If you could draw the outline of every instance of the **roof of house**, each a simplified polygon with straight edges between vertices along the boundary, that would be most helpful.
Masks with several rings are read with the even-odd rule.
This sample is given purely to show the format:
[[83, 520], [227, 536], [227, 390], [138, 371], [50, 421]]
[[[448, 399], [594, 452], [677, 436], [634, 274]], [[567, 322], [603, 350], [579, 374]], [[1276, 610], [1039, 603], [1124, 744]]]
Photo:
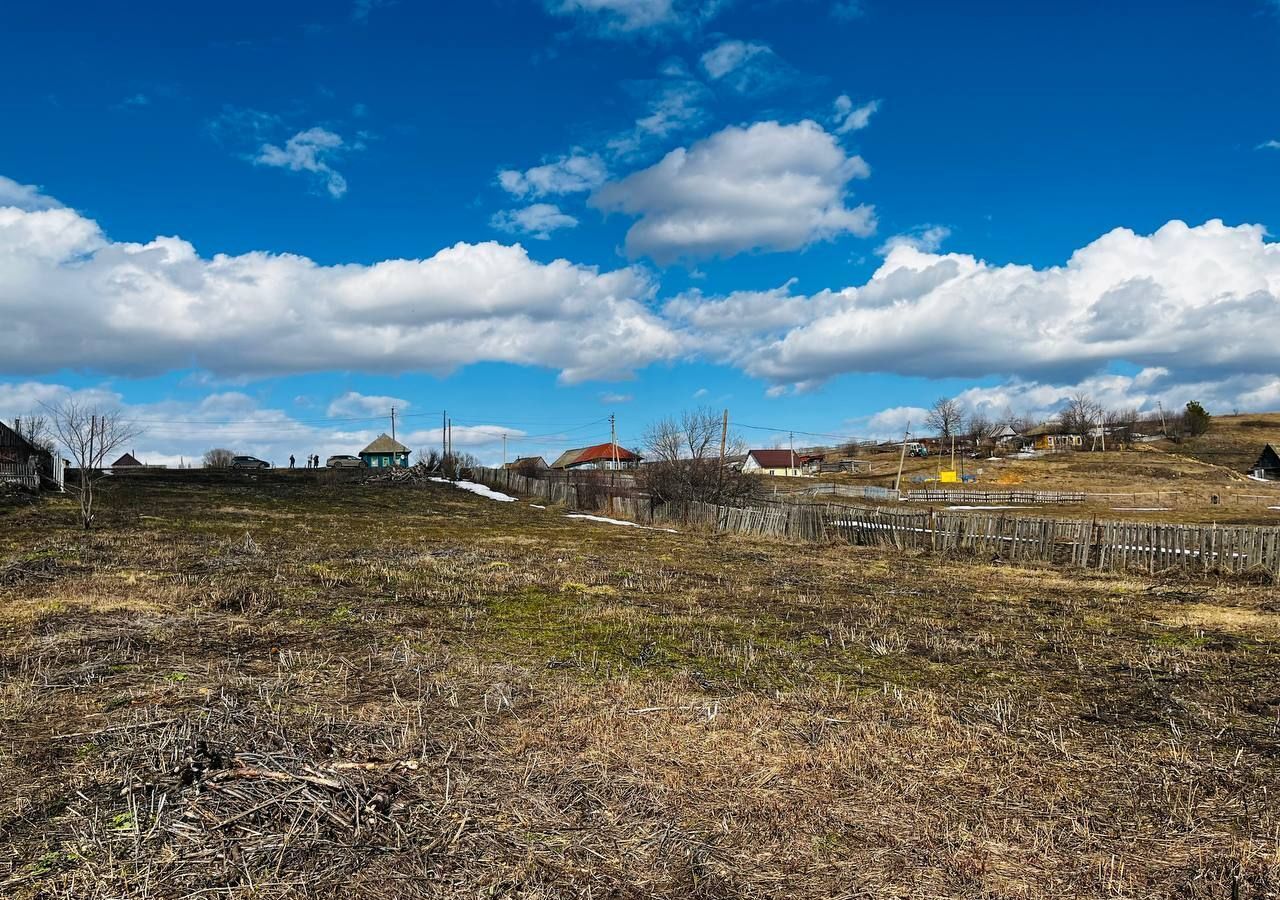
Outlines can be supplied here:
[[130, 453], [126, 452], [110, 465], [112, 468], [121, 467], [141, 467], [143, 464]]
[[548, 466], [542, 456], [531, 456], [529, 457], [519, 457], [512, 462], [505, 464], [505, 469], [515, 469], [523, 467], [527, 464], [531, 464], [539, 468], [545, 468]]
[[411, 452], [409, 448], [395, 440], [385, 433], [383, 433], [362, 450], [359, 454], [384, 454], [407, 453]]
[[38, 451], [38, 449], [23, 437], [19, 432], [0, 421], [0, 446], [24, 448], [29, 451]]
[[616, 458], [619, 462], [640, 461], [643, 457], [621, 446], [607, 442], [584, 448], [577, 448], [565, 451], [551, 464], [551, 468], [566, 468], [576, 465], [582, 465], [596, 462], [611, 461]]
[[789, 450], [768, 449], [750, 450], [748, 456], [755, 459], [756, 463], [762, 468], [770, 469], [777, 468], [795, 468], [800, 465], [801, 456]]
[[1017, 437], [1018, 433], [1009, 425], [1007, 423], [1005, 426], [993, 435], [997, 438], [1012, 437]]
[[1280, 455], [1271, 444], [1267, 444], [1252, 469], [1257, 470], [1280, 470]]
[[1074, 432], [1069, 432], [1065, 427], [1058, 423], [1043, 423], [1027, 430], [1021, 435], [1024, 437], [1034, 437], [1052, 435], [1063, 435], [1074, 434]]
[[572, 464], [583, 451], [584, 448], [576, 448], [574, 449], [566, 450], [551, 463], [550, 468], [556, 469], [565, 468]]

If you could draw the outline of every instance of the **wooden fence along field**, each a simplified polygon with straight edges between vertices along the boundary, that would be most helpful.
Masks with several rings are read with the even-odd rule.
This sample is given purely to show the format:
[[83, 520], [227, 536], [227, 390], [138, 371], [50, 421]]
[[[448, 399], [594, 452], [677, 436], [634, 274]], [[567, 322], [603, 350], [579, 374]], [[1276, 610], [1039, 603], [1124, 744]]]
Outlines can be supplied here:
[[[626, 518], [648, 526], [692, 528], [806, 541], [840, 540], [852, 544], [938, 552], [962, 552], [1010, 559], [1049, 562], [1116, 571], [1140, 570], [1152, 573], [1173, 570], [1243, 574], [1263, 573], [1280, 581], [1280, 527], [1107, 522], [1033, 517], [1003, 513], [823, 505], [785, 505], [729, 507], [697, 502], [655, 505], [633, 490], [623, 495], [592, 481], [590, 510]], [[476, 469], [475, 478], [493, 488], [580, 509], [577, 484], [528, 478], [501, 469]]]
[[1083, 503], [1087, 500], [1085, 492], [1038, 491], [1024, 490], [919, 489], [907, 491], [904, 496], [910, 501], [957, 504], [1061, 505]]

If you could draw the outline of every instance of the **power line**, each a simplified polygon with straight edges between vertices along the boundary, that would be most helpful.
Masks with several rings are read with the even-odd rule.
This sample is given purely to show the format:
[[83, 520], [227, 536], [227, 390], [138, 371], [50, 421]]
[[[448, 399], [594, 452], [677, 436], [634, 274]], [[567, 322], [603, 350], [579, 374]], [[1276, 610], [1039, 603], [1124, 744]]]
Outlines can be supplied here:
[[857, 436], [850, 434], [830, 433], [806, 431], [785, 426], [765, 426], [753, 425], [737, 422], [731, 422], [730, 426], [741, 428], [779, 433], [788, 433], [816, 437], [825, 437], [843, 440], [852, 440]]

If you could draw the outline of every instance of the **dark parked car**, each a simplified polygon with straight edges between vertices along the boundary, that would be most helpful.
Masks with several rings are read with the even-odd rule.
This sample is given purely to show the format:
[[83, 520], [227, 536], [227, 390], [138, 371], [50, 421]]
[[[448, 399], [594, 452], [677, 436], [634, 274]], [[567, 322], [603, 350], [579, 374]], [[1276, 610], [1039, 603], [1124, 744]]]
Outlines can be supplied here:
[[268, 469], [272, 467], [269, 462], [250, 456], [234, 456], [228, 467], [235, 469]]
[[328, 457], [326, 461], [326, 466], [334, 468], [345, 467], [360, 467], [364, 465], [363, 460], [356, 456], [339, 454]]

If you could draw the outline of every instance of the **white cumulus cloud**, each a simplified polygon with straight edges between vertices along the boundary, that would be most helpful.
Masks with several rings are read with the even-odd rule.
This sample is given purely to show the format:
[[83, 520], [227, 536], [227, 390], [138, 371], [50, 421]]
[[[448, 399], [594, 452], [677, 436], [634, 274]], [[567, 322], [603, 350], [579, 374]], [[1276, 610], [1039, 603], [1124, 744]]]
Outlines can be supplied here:
[[700, 65], [710, 80], [725, 83], [735, 91], [745, 94], [759, 94], [779, 88], [793, 78], [795, 73], [777, 55], [768, 45], [758, 42], [747, 42], [735, 39], [725, 39], [700, 57]]
[[864, 129], [868, 126], [871, 116], [878, 111], [881, 103], [878, 99], [856, 106], [848, 95], [840, 95], [834, 103], [835, 111], [832, 122], [837, 134], [843, 134]]
[[254, 164], [286, 169], [290, 171], [311, 173], [332, 198], [341, 198], [347, 191], [346, 178], [333, 168], [332, 164], [348, 146], [340, 135], [320, 127], [314, 127], [297, 133], [288, 139], [283, 147], [264, 142], [253, 159]]
[[54, 209], [58, 208], [62, 205], [56, 200], [42, 193], [41, 189], [34, 185], [25, 185], [4, 176], [0, 176], [0, 207], [11, 207], [28, 211]]
[[630, 267], [606, 272], [562, 259], [536, 263], [520, 245], [458, 243], [424, 259], [393, 259], [374, 264], [321, 265], [303, 256], [262, 252], [204, 257], [180, 237], [158, 237], [144, 244], [109, 240], [95, 222], [68, 208], [30, 210], [2, 205], [0, 215], [0, 315], [7, 331], [0, 372], [33, 373], [85, 368], [112, 373], [154, 373], [197, 366], [224, 378], [342, 369], [388, 372], [427, 371], [443, 374], [478, 361], [499, 361], [558, 369], [565, 381], [623, 376], [654, 361], [682, 354], [685, 341], [649, 308], [655, 286], [643, 271]]
[[933, 253], [940, 249], [941, 245], [950, 237], [951, 232], [948, 227], [940, 225], [923, 225], [906, 232], [891, 236], [876, 250], [877, 254], [886, 255], [898, 246], [907, 246], [924, 252]]
[[608, 174], [606, 165], [599, 155], [577, 150], [558, 159], [523, 171], [513, 169], [501, 170], [498, 175], [498, 182], [505, 191], [516, 197], [558, 195], [577, 193], [593, 190], [606, 181]]
[[789, 125], [768, 121], [745, 127], [731, 126], [686, 148], [674, 149], [655, 165], [600, 188], [590, 200], [599, 209], [638, 217], [626, 237], [626, 250], [632, 257], [647, 255], [663, 265], [682, 258], [728, 257], [747, 250], [795, 250], [814, 242], [849, 233], [865, 237], [875, 230], [875, 216], [871, 206], [846, 206], [850, 181], [870, 175], [863, 158], [846, 154], [834, 137], [811, 120]]
[[577, 218], [562, 211], [554, 204], [539, 203], [520, 209], [499, 211], [490, 220], [491, 226], [504, 232], [526, 234], [540, 240], [548, 240], [553, 232], [559, 229], [576, 227], [579, 223]]
[[[776, 383], [808, 382], [850, 372], [878, 372], [933, 377], [977, 377], [1005, 374], [1063, 384], [1120, 360], [1141, 368], [1166, 367], [1177, 381], [1188, 382], [1210, 373], [1217, 376], [1274, 375], [1280, 336], [1280, 244], [1266, 241], [1266, 229], [1256, 225], [1228, 226], [1215, 219], [1195, 228], [1174, 220], [1148, 236], [1117, 228], [1075, 252], [1065, 265], [1039, 269], [1023, 265], [991, 265], [965, 253], [937, 254], [903, 241], [890, 247], [880, 267], [866, 284], [804, 297], [787, 294], [772, 301], [788, 308], [795, 324], [787, 329], [762, 329], [754, 342], [737, 334], [733, 359], [752, 374]], [[744, 300], [731, 295], [680, 313], [703, 323], [703, 341], [716, 347], [715, 333], [731, 329], [716, 319], [729, 319]]]
[[389, 415], [392, 406], [402, 413], [411, 406], [410, 400], [382, 395], [366, 395], [352, 390], [332, 399], [327, 408], [327, 417], [348, 417]]
[[758, 56], [772, 54], [771, 50], [767, 45], [756, 42], [747, 42], [729, 38], [703, 54], [700, 61], [703, 69], [711, 79], [718, 80], [739, 69]]

